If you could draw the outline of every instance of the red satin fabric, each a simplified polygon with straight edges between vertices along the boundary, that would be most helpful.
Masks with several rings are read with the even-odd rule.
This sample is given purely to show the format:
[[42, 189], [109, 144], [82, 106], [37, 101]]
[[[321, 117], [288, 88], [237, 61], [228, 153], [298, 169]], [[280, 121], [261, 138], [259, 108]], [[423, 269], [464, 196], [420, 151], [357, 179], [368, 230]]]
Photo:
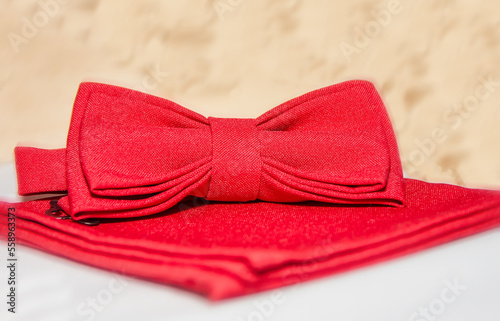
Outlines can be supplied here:
[[[87, 264], [196, 291], [215, 300], [246, 294], [291, 284], [364, 266], [417, 251], [491, 228], [500, 225], [500, 192], [468, 189], [452, 185], [432, 184], [415, 180], [405, 179], [408, 206], [402, 207], [332, 204], [313, 202], [286, 204], [259, 202], [237, 203], [215, 202], [184, 202], [158, 215], [147, 218], [105, 223], [90, 227], [66, 220], [57, 220], [42, 213], [48, 206], [48, 200], [15, 204], [17, 216], [17, 239], [24, 244]], [[5, 236], [7, 204], [1, 203], [0, 232]]]
[[206, 118], [164, 99], [113, 86], [89, 83], [82, 84], [76, 98], [66, 149], [47, 150], [25, 147], [16, 147], [16, 165], [20, 195], [66, 190], [68, 195], [59, 200], [58, 205], [74, 219], [101, 217], [101, 225], [86, 226], [70, 220], [60, 220], [43, 214], [49, 207], [49, 199], [14, 204], [0, 203], [0, 234], [5, 238], [7, 231], [7, 208], [14, 206], [17, 214], [16, 234], [18, 242], [87, 264], [181, 287], [204, 294], [213, 299], [220, 299], [261, 291], [359, 267], [420, 250], [500, 225], [500, 191], [478, 190], [443, 184], [434, 184], [403, 178], [396, 141], [382, 102], [371, 84], [363, 81], [351, 81], [314, 91], [280, 105], [256, 119], [232, 119]]

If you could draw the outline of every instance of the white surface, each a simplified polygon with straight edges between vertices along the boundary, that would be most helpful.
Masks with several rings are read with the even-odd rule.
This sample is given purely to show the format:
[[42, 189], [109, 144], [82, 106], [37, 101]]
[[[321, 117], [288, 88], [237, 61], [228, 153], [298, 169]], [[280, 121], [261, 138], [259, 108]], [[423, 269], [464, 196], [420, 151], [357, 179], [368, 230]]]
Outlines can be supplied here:
[[[465, 320], [500, 321], [500, 228], [385, 263], [284, 288], [221, 302], [213, 303], [200, 296], [178, 289], [109, 273], [22, 246], [18, 246], [18, 272], [17, 314], [13, 315], [7, 312], [7, 268], [0, 269], [0, 320], [58, 321], [85, 320], [239, 320], [259, 321], [264, 320], [368, 320], [372, 321], [383, 320], [427, 320], [418, 311], [422, 308], [429, 309], [428, 321]], [[13, 164], [0, 165], [0, 194], [3, 199], [17, 199]], [[446, 283], [456, 281], [467, 288], [457, 291], [457, 296], [449, 291]], [[5, 242], [0, 242], [2, 266], [6, 266], [7, 247]], [[99, 306], [93, 310], [88, 302], [94, 298]], [[280, 300], [272, 304], [273, 295], [279, 295]], [[263, 306], [265, 311], [259, 310], [258, 305]]]

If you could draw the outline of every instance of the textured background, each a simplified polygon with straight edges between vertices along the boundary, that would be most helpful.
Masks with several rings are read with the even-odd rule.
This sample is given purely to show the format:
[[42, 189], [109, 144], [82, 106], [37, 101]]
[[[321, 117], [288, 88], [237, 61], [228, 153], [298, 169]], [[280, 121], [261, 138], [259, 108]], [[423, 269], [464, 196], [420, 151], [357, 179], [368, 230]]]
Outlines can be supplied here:
[[414, 0], [358, 1], [259, 1], [251, 0], [177, 1], [136, 1], [58, 0], [24, 1], [0, 0], [2, 6], [0, 61], [0, 162], [13, 161], [12, 149], [17, 143], [55, 149], [64, 146], [74, 97], [79, 83], [83, 81], [99, 81], [133, 88], [167, 98], [207, 116], [232, 117], [255, 117], [282, 102], [311, 90], [349, 79], [360, 78], [374, 81], [385, 101], [395, 129], [406, 173], [412, 177], [433, 181], [442, 181], [472, 186], [500, 186], [500, 14], [500, 2], [495, 0], [474, 1], [468, 0], [418, 1]]

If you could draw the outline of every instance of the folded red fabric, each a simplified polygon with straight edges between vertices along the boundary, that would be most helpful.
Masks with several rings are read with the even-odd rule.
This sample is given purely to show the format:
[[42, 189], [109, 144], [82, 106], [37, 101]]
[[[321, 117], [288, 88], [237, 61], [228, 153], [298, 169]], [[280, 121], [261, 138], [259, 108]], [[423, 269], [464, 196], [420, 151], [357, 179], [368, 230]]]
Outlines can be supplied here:
[[[84, 263], [118, 272], [185, 288], [202, 294], [216, 300], [274, 288], [357, 268], [427, 248], [500, 225], [500, 192], [469, 189], [451, 185], [427, 183], [406, 178], [407, 207], [334, 204], [311, 202], [286, 204], [261, 202], [236, 203], [218, 202], [184, 202], [160, 214], [145, 218], [102, 223], [97, 226], [87, 226], [67, 220], [58, 220], [42, 214], [48, 206], [48, 199], [11, 205], [1, 203], [0, 213], [7, 214], [7, 206], [15, 206], [17, 215], [16, 226], [17, 241], [30, 246]], [[6, 235], [6, 215], [0, 217], [0, 233]]]
[[[63, 197], [12, 204], [0, 202], [0, 233], [4, 239], [8, 232], [7, 212], [9, 207], [15, 207], [17, 240], [30, 246], [91, 265], [181, 287], [204, 294], [213, 299], [221, 299], [269, 289], [363, 266], [423, 249], [500, 225], [500, 192], [429, 183], [403, 178], [396, 141], [385, 109], [373, 86], [365, 81], [350, 81], [314, 91], [280, 105], [256, 119], [232, 119], [206, 118], [166, 100], [119, 87], [90, 83], [82, 84], [76, 99], [66, 149], [44, 150], [27, 147], [15, 148], [19, 193], [23, 195], [58, 191], [68, 194]], [[99, 218], [100, 225], [92, 226], [77, 223], [93, 224]]]

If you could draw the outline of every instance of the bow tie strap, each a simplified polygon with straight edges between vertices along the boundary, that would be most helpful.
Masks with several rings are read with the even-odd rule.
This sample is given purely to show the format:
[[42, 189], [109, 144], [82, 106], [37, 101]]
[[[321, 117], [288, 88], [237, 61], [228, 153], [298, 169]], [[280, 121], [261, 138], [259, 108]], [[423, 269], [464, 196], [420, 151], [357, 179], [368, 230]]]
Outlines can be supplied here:
[[18, 191], [19, 195], [26, 195], [46, 193], [64, 192], [67, 191], [66, 170], [66, 149], [55, 149], [51, 150], [28, 147], [16, 147], [14, 150], [17, 175]]

